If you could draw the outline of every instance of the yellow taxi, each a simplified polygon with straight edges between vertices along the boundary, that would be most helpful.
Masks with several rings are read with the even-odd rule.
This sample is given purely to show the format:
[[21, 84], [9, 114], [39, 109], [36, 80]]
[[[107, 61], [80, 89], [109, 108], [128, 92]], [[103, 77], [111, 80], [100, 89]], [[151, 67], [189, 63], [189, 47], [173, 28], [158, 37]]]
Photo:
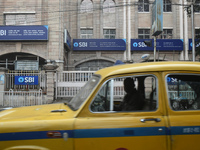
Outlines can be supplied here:
[[139, 63], [113, 66], [97, 71], [90, 79], [76, 96], [68, 103], [64, 103], [34, 106], [8, 109], [0, 111], [0, 150], [148, 150], [200, 150], [198, 143], [200, 138], [200, 63], [196, 62], [149, 62], [147, 63]]

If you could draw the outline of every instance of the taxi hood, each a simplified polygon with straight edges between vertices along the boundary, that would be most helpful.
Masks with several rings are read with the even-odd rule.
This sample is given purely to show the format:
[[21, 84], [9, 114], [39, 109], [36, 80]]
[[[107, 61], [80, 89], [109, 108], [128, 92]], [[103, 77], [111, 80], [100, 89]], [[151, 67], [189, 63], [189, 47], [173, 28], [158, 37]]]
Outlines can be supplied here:
[[32, 106], [23, 107], [8, 109], [6, 109], [2, 111], [0, 111], [0, 122], [9, 121], [23, 121], [28, 120], [26, 121], [37, 120], [49, 120], [57, 118], [58, 119], [62, 119], [64, 115], [64, 118], [70, 118], [74, 117], [76, 113], [69, 108], [66, 104], [62, 103], [59, 103], [57, 104], [42, 105]]

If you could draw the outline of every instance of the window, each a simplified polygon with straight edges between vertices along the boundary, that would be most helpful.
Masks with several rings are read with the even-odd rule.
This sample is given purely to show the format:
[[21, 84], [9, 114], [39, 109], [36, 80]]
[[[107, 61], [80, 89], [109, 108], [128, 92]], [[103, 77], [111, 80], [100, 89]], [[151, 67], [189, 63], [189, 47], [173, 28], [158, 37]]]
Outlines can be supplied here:
[[95, 60], [87, 61], [82, 63], [78, 65], [77, 65], [75, 69], [81, 71], [96, 71], [103, 68], [111, 66], [113, 66], [113, 62], [108, 61], [104, 60], [96, 59]]
[[168, 88], [168, 98], [172, 109], [177, 111], [180, 110], [193, 110], [200, 109], [199, 101], [200, 99], [200, 93], [199, 95], [200, 87], [200, 77], [199, 75], [191, 74], [171, 74], [166, 77], [166, 81]]
[[115, 13], [115, 4], [113, 0], [105, 0], [103, 4], [103, 12], [106, 13]]
[[80, 12], [83, 13], [92, 13], [93, 11], [93, 4], [91, 0], [82, 0], [80, 7]]
[[194, 12], [198, 12], [199, 14], [200, 10], [200, 0], [196, 0], [194, 6]]
[[35, 14], [6, 14], [4, 15], [5, 19], [5, 25], [34, 25], [35, 23]]
[[92, 76], [89, 80], [84, 86], [85, 87], [82, 87], [80, 91], [69, 103], [69, 107], [70, 107], [74, 110], [80, 109], [79, 108], [87, 98], [93, 91], [97, 85], [100, 79], [100, 77], [98, 76], [94, 76], [96, 75]]
[[150, 39], [150, 29], [138, 29], [138, 38], [141, 39]]
[[149, 12], [149, 0], [138, 0], [138, 12]]
[[171, 0], [163, 0], [163, 12], [171, 12], [172, 10], [171, 5], [172, 7], [171, 3]]
[[200, 38], [200, 29], [195, 29], [195, 36], [196, 38]]
[[81, 38], [84, 39], [88, 39], [93, 38], [93, 29], [81, 29]]
[[90, 106], [90, 110], [93, 112], [106, 112], [110, 111], [112, 112], [133, 111], [155, 111], [157, 108], [158, 94], [157, 82], [157, 78], [153, 75], [143, 75], [139, 76], [130, 76], [115, 78], [110, 79], [103, 84], [103, 85], [98, 92]]
[[173, 37], [172, 31], [174, 30], [170, 29], [163, 29], [163, 31], [161, 35], [160, 34], [161, 39], [172, 39]]
[[115, 39], [116, 31], [115, 29], [104, 29], [103, 32], [104, 36], [104, 39]]

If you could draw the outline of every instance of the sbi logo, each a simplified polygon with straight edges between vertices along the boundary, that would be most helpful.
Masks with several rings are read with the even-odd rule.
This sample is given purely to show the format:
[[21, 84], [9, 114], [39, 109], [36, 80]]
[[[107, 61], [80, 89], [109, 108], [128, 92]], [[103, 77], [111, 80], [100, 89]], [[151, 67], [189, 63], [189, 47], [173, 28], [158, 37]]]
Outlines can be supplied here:
[[80, 43], [76, 42], [72, 45], [74, 45], [74, 47], [87, 47], [88, 46], [87, 42], [78, 42]]
[[144, 48], [148, 46], [143, 42], [134, 42], [133, 45], [133, 47]]
[[0, 30], [0, 36], [5, 36], [6, 34], [6, 30]]
[[23, 77], [19, 77], [18, 80], [19, 83], [23, 83], [24, 82], [24, 78]]
[[38, 85], [38, 76], [15, 76], [15, 85]]
[[74, 43], [74, 47], [78, 47], [79, 44], [76, 42]]
[[192, 48], [193, 45], [191, 41], [190, 45]]
[[133, 47], [138, 47], [138, 43], [136, 42], [134, 42], [133, 45]]
[[34, 77], [19, 77], [18, 80], [19, 83], [24, 83], [22, 82], [29, 83], [34, 83], [35, 79]]

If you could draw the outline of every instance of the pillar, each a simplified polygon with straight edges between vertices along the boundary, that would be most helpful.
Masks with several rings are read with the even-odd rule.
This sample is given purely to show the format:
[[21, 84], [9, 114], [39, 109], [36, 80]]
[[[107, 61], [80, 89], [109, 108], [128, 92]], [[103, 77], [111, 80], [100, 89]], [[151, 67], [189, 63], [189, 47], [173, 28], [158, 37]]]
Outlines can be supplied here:
[[56, 70], [58, 67], [57, 65], [53, 64], [46, 64], [48, 65], [44, 65], [43, 67], [45, 70], [45, 72], [47, 76], [47, 94], [46, 92], [47, 96], [47, 103], [52, 103], [54, 100], [55, 93], [54, 88], [55, 90], [55, 83], [54, 85], [55, 80], [55, 76]]
[[5, 80], [6, 76], [5, 78], [5, 74], [7, 70], [8, 69], [0, 67], [0, 106], [4, 106], [4, 93], [6, 86]]

